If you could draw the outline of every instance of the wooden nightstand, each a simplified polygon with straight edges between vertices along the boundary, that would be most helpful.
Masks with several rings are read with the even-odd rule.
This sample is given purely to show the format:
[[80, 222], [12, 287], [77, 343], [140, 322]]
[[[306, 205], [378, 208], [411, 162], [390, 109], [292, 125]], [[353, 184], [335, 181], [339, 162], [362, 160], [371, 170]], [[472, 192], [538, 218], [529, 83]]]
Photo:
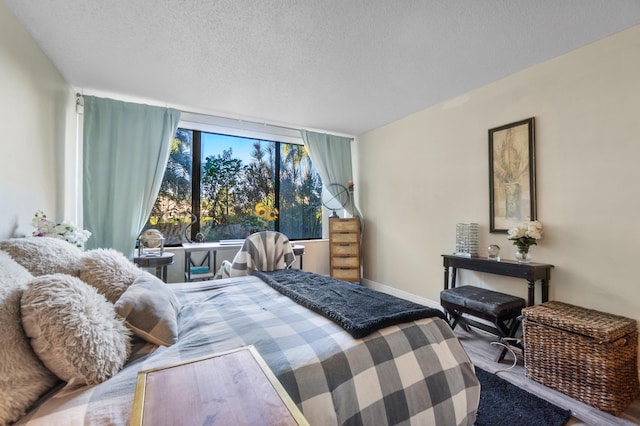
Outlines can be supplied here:
[[138, 372], [131, 425], [168, 425], [189, 424], [252, 425], [308, 425], [302, 414], [259, 354], [252, 345], [233, 350], [168, 366]]

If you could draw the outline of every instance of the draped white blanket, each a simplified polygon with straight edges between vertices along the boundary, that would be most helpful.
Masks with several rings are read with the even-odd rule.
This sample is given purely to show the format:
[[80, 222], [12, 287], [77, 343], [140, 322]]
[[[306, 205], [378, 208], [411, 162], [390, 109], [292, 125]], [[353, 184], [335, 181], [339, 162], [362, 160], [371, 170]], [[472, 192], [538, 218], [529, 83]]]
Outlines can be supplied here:
[[295, 260], [295, 256], [289, 240], [285, 235], [279, 232], [271, 231], [265, 231], [253, 234], [246, 239], [243, 245], [232, 261], [223, 261], [214, 278], [216, 279], [245, 276], [250, 275], [253, 270], [266, 271], [271, 271], [289, 268]]

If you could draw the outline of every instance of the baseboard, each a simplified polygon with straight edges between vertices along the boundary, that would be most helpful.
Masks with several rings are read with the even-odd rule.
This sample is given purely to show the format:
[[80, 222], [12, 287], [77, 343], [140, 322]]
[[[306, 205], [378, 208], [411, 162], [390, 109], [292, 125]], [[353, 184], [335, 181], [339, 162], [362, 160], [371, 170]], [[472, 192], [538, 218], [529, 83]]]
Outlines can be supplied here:
[[426, 298], [392, 287], [370, 280], [364, 278], [359, 282], [363, 285], [374, 290], [389, 294], [391, 295], [436, 309], [443, 310], [443, 309], [439, 302], [434, 301], [430, 299]]

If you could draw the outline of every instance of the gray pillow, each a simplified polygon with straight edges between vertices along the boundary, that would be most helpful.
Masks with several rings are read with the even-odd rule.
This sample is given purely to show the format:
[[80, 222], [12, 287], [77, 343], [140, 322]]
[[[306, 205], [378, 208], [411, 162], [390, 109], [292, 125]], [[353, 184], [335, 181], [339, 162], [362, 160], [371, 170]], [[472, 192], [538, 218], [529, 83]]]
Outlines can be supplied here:
[[20, 314], [20, 301], [27, 284], [33, 277], [27, 270], [12, 259], [7, 253], [0, 251], [0, 324], [2, 328], [0, 334], [0, 425], [16, 422], [38, 398], [42, 394], [54, 386], [58, 380], [41, 362], [30, 346], [28, 338], [23, 330]]
[[94, 288], [83, 282], [78, 278], [63, 274], [54, 274], [33, 279], [24, 293], [21, 301], [22, 321], [25, 332], [31, 339], [31, 345], [40, 359], [51, 371], [70, 386], [101, 383], [119, 371], [126, 361], [130, 352], [130, 331], [116, 315], [112, 304]]
[[138, 267], [121, 253], [113, 249], [94, 249], [84, 253], [82, 257], [82, 268], [79, 275], [80, 279], [94, 287], [112, 303], [115, 303], [128, 287], [132, 284], [135, 279], [144, 274], [151, 275]]
[[178, 333], [177, 317], [181, 306], [175, 295], [168, 285], [149, 273], [136, 279], [132, 285], [127, 289], [116, 303], [115, 307], [117, 314], [125, 320], [125, 324], [138, 336], [149, 342], [159, 345], [170, 346], [175, 343]]
[[59, 273], [64, 273], [69, 275], [78, 276], [81, 266], [81, 257], [83, 252], [76, 246], [64, 240], [50, 237], [28, 237], [26, 238], [17, 238], [0, 241], [0, 249], [6, 252], [18, 263], [27, 269], [32, 275], [37, 276]]

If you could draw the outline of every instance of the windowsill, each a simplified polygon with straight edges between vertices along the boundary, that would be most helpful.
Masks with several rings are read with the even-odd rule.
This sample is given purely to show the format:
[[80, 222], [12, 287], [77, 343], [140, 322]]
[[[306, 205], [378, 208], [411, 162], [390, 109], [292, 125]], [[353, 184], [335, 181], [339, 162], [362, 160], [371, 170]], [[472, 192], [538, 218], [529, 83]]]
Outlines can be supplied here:
[[[319, 238], [321, 239], [299, 240], [292, 240], [290, 241], [298, 245], [311, 245], [319, 243], [326, 243], [330, 240], [327, 238]], [[174, 251], [183, 251], [184, 247], [180, 245], [176, 246], [165, 246], [164, 249]], [[239, 247], [236, 245], [229, 245], [228, 248]], [[209, 243], [208, 241], [203, 243]]]

